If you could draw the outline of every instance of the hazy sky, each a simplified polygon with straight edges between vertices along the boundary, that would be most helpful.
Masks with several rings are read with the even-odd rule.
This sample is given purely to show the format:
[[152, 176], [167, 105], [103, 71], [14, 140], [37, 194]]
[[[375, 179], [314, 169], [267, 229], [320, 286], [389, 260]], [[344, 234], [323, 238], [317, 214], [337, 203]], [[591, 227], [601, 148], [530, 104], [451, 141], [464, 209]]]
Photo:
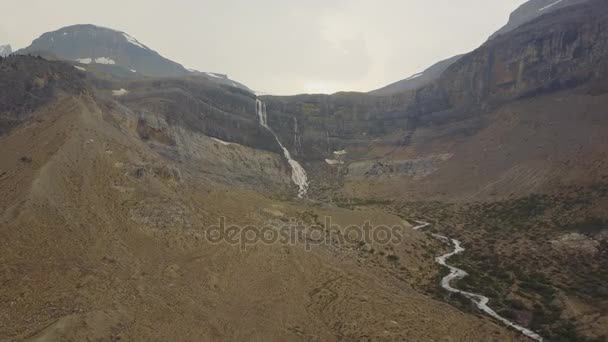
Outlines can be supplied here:
[[73, 24], [89, 23], [125, 31], [161, 54], [190, 68], [224, 73], [256, 90], [274, 94], [290, 94], [308, 92], [333, 92], [341, 90], [368, 91], [409, 76], [446, 57], [470, 51], [483, 43], [490, 34], [507, 22], [509, 13], [526, 0], [257, 0], [113, 0], [93, 1], [71, 0], [35, 0], [15, 1], [3, 0], [0, 28], [0, 44], [9, 43], [15, 48], [25, 47], [40, 34]]

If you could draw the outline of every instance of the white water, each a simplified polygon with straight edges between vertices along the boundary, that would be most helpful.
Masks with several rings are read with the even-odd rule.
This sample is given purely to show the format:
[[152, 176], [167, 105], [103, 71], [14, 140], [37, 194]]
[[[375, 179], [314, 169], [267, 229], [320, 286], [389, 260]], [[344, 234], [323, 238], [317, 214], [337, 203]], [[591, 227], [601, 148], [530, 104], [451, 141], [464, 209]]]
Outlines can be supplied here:
[[279, 145], [282, 149], [287, 160], [292, 170], [292, 180], [299, 188], [298, 195], [299, 199], [305, 197], [308, 190], [309, 184], [306, 172], [302, 166], [298, 162], [292, 158], [290, 153], [283, 145], [280, 141], [278, 137], [270, 127], [268, 126], [267, 119], [266, 105], [262, 102], [256, 98], [256, 110], [259, 120], [260, 124], [265, 128], [272, 134]]
[[[488, 306], [489, 298], [482, 295], [472, 293], [460, 290], [451, 286], [452, 281], [464, 278], [469, 274], [466, 271], [449, 265], [446, 261], [451, 257], [466, 251], [462, 246], [460, 241], [437, 234], [433, 234], [433, 236], [444, 242], [454, 245], [454, 250], [451, 252], [436, 258], [437, 263], [449, 269], [450, 273], [441, 280], [441, 286], [446, 290], [452, 293], [460, 294], [472, 301], [478, 308], [487, 314], [500, 321], [504, 324], [520, 332], [524, 335], [534, 340], [542, 342], [544, 340], [540, 335], [505, 318], [496, 313], [493, 309]], [[412, 229], [418, 230], [426, 227], [431, 224], [419, 221], [414, 222], [420, 224]]]

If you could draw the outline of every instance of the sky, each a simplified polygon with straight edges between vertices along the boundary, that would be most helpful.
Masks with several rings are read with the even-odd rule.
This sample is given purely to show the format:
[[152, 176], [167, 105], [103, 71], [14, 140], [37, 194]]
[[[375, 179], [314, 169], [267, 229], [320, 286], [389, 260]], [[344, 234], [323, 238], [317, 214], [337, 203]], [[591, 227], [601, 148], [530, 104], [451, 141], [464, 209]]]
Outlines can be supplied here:
[[476, 49], [491, 34], [507, 22], [509, 14], [526, 0], [259, 0], [111, 0], [97, 1], [67, 0], [41, 0], [7, 1], [2, 5], [4, 14], [0, 22], [0, 45], [10, 43], [14, 49], [25, 47], [43, 33], [74, 24], [94, 24], [126, 32], [166, 57], [196, 70], [223, 73], [257, 91], [279, 95], [303, 93], [331, 93], [339, 91], [369, 91], [417, 73], [440, 60]]

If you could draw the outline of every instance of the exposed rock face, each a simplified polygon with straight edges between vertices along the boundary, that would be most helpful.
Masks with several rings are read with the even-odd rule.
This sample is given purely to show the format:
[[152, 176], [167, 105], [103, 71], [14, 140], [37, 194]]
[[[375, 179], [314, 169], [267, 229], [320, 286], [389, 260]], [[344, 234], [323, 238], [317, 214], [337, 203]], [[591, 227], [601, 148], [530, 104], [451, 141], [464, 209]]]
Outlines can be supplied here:
[[83, 76], [75, 72], [72, 66], [59, 62], [51, 62], [32, 57], [18, 56], [10, 56], [0, 60], [0, 72], [2, 76], [2, 82], [0, 82], [0, 136], [4, 134], [29, 117], [30, 113], [54, 99], [58, 94], [65, 93], [76, 95], [90, 91], [86, 85]]
[[492, 39], [502, 34], [507, 33], [528, 22], [540, 16], [562, 8], [587, 1], [588, 0], [530, 0], [522, 5], [513, 12], [510, 16], [508, 23], [492, 35], [489, 39]]
[[[511, 14], [508, 23], [490, 37], [491, 40], [502, 34], [505, 34], [531, 21], [540, 16], [565, 7], [581, 3], [588, 0], [531, 0], [522, 5]], [[411, 76], [410, 77], [388, 85], [382, 88], [370, 92], [370, 94], [379, 95], [392, 95], [421, 88], [438, 79], [445, 70], [461, 58], [464, 55], [458, 55], [438, 62], [422, 72]]]
[[[404, 100], [399, 98], [380, 97], [359, 93], [339, 93], [332, 95], [301, 95], [290, 97], [262, 97], [268, 106], [268, 124], [278, 134], [295, 156], [305, 160], [323, 160], [327, 158], [333, 158], [333, 152], [341, 150], [348, 146], [367, 144], [369, 140], [407, 127], [408, 119]], [[296, 135], [296, 121], [298, 131]]]
[[[138, 131], [143, 139], [156, 140], [163, 143], [171, 145], [171, 138], [165, 135], [168, 127], [181, 127], [189, 131], [200, 133], [226, 141], [273, 151], [280, 152], [279, 148], [271, 135], [259, 125], [255, 110], [255, 95], [242, 89], [228, 86], [195, 78], [189, 79], [166, 79], [150, 81], [138, 81], [129, 83], [126, 87], [130, 91], [128, 95], [118, 98], [120, 102], [139, 113]], [[161, 118], [161, 122], [149, 115], [149, 113]]]
[[476, 50], [462, 57], [445, 71], [437, 81], [419, 89], [387, 97], [381, 97], [355, 93], [340, 93], [333, 95], [304, 95], [289, 97], [263, 97], [268, 104], [268, 122], [287, 144], [293, 150], [294, 122], [297, 118], [302, 149], [298, 151], [305, 159], [325, 159], [334, 151], [353, 145], [365, 143], [374, 137], [399, 132], [404, 132], [401, 144], [407, 144], [412, 132], [419, 128], [431, 125], [442, 125], [476, 118], [479, 112], [509, 101], [539, 94], [553, 92], [601, 80], [608, 74], [608, 31], [600, 29], [608, 24], [608, 4], [604, 1], [590, 1], [552, 12], [506, 35], [502, 35], [488, 42]]
[[442, 73], [450, 66], [464, 55], [458, 55], [447, 59], [440, 61], [418, 74], [413, 75], [405, 79], [388, 85], [384, 87], [370, 92], [373, 95], [392, 95], [417, 89], [427, 85], [439, 78]]
[[608, 66], [605, 57], [608, 52], [608, 33], [601, 29], [608, 21], [608, 4], [604, 1], [591, 1], [583, 5], [555, 11], [504, 36], [498, 37], [471, 53], [466, 55], [445, 72], [438, 84], [448, 95], [450, 105], [454, 107], [485, 102], [495, 103], [576, 86], [588, 81], [598, 80], [606, 76]]
[[0, 45], [0, 57], [5, 57], [11, 54], [12, 52], [12, 50], [11, 45]]
[[22, 54], [46, 52], [56, 56], [60, 59], [75, 61], [84, 64], [94, 64], [104, 66], [108, 68], [120, 68], [126, 73], [139, 73], [143, 75], [157, 77], [180, 76], [190, 73], [181, 65], [163, 57], [156, 52], [141, 43], [126, 33], [92, 25], [74, 25], [44, 34], [38, 38], [28, 47], [16, 52]]

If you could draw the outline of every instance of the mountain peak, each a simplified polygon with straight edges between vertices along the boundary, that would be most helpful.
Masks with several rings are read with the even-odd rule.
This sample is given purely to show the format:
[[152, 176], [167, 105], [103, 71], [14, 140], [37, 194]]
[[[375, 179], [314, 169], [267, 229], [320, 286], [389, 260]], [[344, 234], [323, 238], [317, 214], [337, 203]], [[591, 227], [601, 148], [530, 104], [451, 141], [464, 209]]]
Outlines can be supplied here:
[[156, 77], [170, 77], [186, 75], [188, 71], [181, 65], [163, 57], [155, 51], [140, 42], [132, 36], [125, 32], [91, 24], [79, 24], [61, 28], [55, 31], [45, 33], [33, 41], [31, 45], [17, 53], [34, 53], [47, 52], [61, 59], [69, 60], [84, 64], [100, 64], [107, 68], [136, 72], [142, 75]]
[[516, 9], [515, 11], [511, 13], [508, 23], [492, 35], [490, 37], [491, 40], [499, 35], [507, 33], [528, 22], [540, 16], [559, 9], [588, 1], [589, 0], [529, 0]]

